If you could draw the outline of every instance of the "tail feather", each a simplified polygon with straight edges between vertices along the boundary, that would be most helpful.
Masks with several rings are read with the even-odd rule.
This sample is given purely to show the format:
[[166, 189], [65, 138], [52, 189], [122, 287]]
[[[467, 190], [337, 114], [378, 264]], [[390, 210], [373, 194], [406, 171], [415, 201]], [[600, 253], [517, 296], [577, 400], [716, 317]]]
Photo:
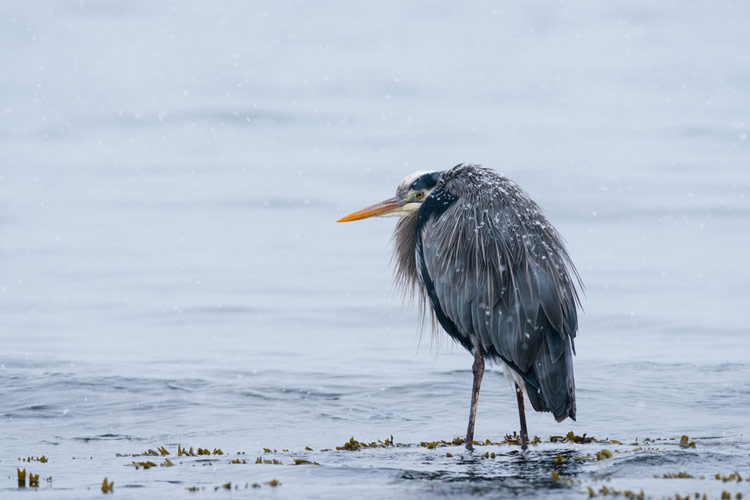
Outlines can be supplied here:
[[[544, 342], [532, 369], [539, 383], [539, 388], [534, 387], [527, 384], [526, 392], [533, 407], [536, 411], [547, 411], [552, 413], [556, 420], [560, 422], [569, 417], [574, 420], [576, 416], [575, 389], [573, 362], [572, 339], [568, 336], [562, 336], [551, 328], [549, 324], [544, 324], [541, 329], [546, 333]], [[542, 322], [546, 323], [543, 318]]]

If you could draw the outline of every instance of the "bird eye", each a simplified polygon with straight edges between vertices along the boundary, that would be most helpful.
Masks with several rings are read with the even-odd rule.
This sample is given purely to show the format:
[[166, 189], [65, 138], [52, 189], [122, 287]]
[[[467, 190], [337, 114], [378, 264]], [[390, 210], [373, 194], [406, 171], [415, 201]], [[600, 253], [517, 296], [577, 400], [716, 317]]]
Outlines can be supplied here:
[[422, 199], [424, 197], [424, 193], [422, 192], [417, 192], [416, 195], [415, 195], [417, 199]]

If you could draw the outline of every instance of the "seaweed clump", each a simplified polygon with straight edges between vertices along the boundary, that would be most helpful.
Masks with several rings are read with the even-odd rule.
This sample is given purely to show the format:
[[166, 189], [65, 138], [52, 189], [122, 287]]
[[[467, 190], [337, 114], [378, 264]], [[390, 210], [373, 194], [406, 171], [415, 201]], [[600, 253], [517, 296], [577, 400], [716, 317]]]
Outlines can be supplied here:
[[728, 475], [723, 476], [717, 473], [714, 477], [716, 480], [720, 480], [724, 482], [735, 481], [740, 483], [743, 479], [739, 473], [735, 471], [735, 472], [732, 473]]
[[690, 441], [688, 436], [686, 435], [682, 435], [679, 444], [680, 448], [695, 448], [696, 446], [696, 442], [694, 441]]
[[113, 493], [114, 482], [112, 481], [108, 482], [107, 478], [105, 477], [102, 484], [101, 489], [104, 494], [111, 493]]
[[663, 478], [667, 479], [680, 478], [694, 478], [694, 476], [685, 472], [679, 472], [677, 473], [667, 473], [663, 474], [660, 476], [658, 475], [654, 475], [654, 478]]
[[[23, 469], [17, 468], [17, 483], [19, 488], [25, 488], [26, 484], [27, 472], [25, 468]], [[35, 488], [39, 487], [39, 474], [34, 474], [29, 471], [28, 476], [29, 487]], [[50, 478], [47, 479], [50, 480]]]
[[637, 493], [631, 490], [617, 490], [603, 485], [598, 491], [593, 489], [591, 486], [587, 487], [589, 494], [589, 498], [594, 498], [598, 496], [623, 496], [631, 500], [644, 500], [645, 494], [643, 490]]
[[[156, 450], [152, 449], [149, 449], [141, 453], [116, 453], [116, 457], [139, 457], [162, 456], [167, 456], [172, 453], [163, 446], [159, 446]], [[178, 456], [189, 454], [178, 445]]]
[[[522, 445], [521, 435], [520, 437], [514, 430], [513, 434], [506, 434], [502, 442], [492, 443], [488, 440], [486, 444], [492, 444], [499, 445], [503, 444], [516, 445]], [[534, 438], [529, 441], [528, 444], [533, 445], [539, 444], [542, 440], [538, 436], [534, 436]]]
[[[484, 446], [517, 445], [521, 445], [521, 437], [515, 432], [512, 434], [507, 434], [502, 441], [493, 442], [492, 440], [488, 439], [481, 441], [475, 440], [471, 443], [475, 446]], [[460, 437], [456, 437], [450, 441], [443, 440], [429, 441], [424, 441], [420, 442], [419, 446], [429, 449], [433, 449], [441, 447], [454, 446], [459, 446], [465, 444], [466, 440]], [[541, 442], [541, 439], [537, 436], [536, 436], [527, 444], [537, 444]], [[396, 445], [399, 446], [407, 446], [405, 445]]]
[[[424, 441], [420, 442], [420, 446], [429, 449], [434, 449], [439, 447], [454, 446], [459, 446], [465, 443], [465, 438], [456, 437], [451, 441], [440, 440], [434, 441]], [[473, 443], [479, 445], [478, 441]]]
[[364, 442], [359, 442], [352, 436], [349, 441], [348, 441], [341, 446], [337, 446], [336, 449], [340, 451], [356, 451], [362, 448], [382, 448], [394, 446], [393, 436], [391, 434], [390, 439], [386, 439], [383, 441], [379, 440], [375, 442], [368, 443]]
[[562, 436], [556, 435], [549, 437], [550, 442], [567, 442], [581, 444], [588, 444], [592, 442], [596, 442], [596, 438], [589, 436], [585, 433], [581, 436], [575, 435], [574, 431], [569, 431], [566, 436]]
[[133, 465], [137, 471], [139, 468], [148, 469], [156, 466], [156, 463], [155, 463], [151, 461], [147, 461], [137, 462], [133, 461], [131, 465]]
[[[224, 455], [224, 452], [219, 448], [214, 448], [212, 452], [209, 448], [205, 448], [197, 447], [197, 454], [191, 446], [189, 449], [185, 448], [178, 444], [177, 456], [194, 456], [217, 455]], [[162, 455], [168, 455], [169, 453], [163, 446], [159, 450]]]

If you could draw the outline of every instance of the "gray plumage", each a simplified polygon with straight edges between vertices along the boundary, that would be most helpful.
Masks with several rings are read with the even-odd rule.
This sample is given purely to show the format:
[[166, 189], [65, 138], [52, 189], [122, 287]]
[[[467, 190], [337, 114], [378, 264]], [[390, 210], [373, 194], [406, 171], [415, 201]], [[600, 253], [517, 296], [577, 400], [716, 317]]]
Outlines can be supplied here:
[[513, 182], [489, 169], [474, 165], [462, 164], [443, 172], [434, 188], [419, 210], [401, 219], [394, 232], [396, 281], [408, 291], [418, 290], [424, 308], [429, 304], [433, 316], [453, 338], [472, 352], [479, 348], [484, 357], [504, 364], [506, 370], [511, 369], [536, 411], [550, 411], [559, 422], [567, 417], [576, 418], [575, 389], [572, 359], [577, 328], [577, 308], [580, 304], [576, 285], [581, 286], [580, 278], [558, 233], [535, 203]]

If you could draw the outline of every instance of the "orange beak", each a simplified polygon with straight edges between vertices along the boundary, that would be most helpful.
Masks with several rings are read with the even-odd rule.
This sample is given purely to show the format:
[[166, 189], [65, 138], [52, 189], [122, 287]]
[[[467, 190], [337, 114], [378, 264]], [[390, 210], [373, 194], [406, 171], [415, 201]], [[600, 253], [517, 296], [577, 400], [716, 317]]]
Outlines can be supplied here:
[[394, 197], [375, 204], [352, 213], [338, 220], [338, 223], [359, 220], [386, 214], [401, 207], [403, 203], [401, 199]]

